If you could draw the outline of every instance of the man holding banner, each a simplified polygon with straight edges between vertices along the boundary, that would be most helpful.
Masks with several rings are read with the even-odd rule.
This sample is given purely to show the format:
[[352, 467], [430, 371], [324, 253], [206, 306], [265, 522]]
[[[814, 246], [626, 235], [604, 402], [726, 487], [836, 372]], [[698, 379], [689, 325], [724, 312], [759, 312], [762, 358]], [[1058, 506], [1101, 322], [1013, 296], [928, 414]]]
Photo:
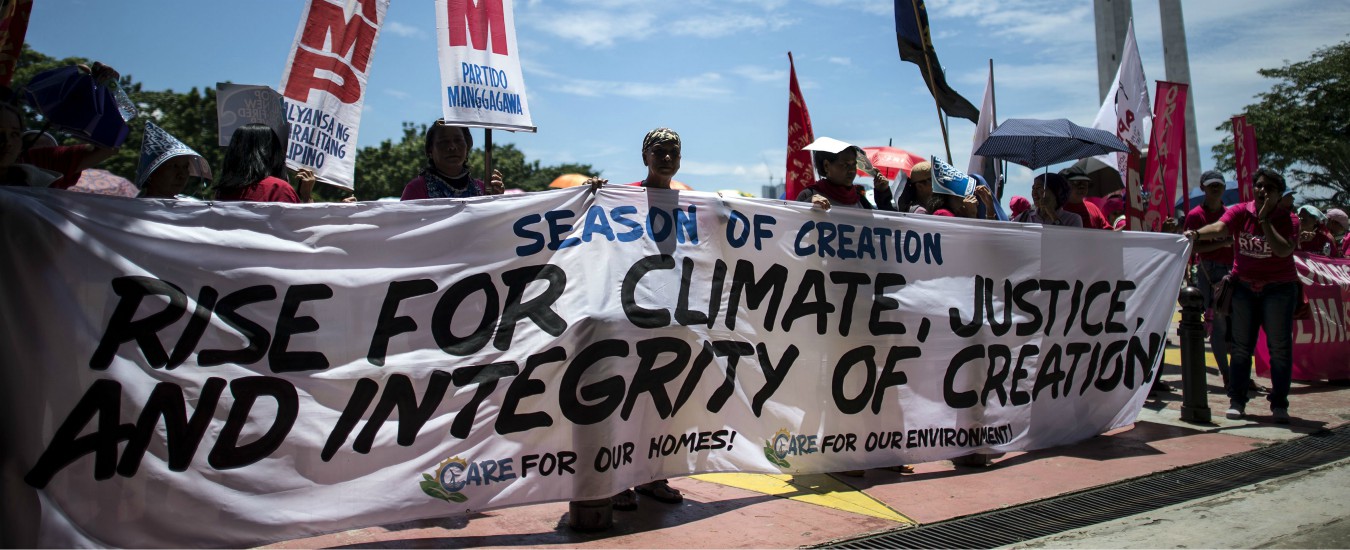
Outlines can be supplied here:
[[[1210, 346], [1220, 374], [1226, 388], [1228, 384], [1229, 349], [1228, 342], [1228, 318], [1215, 318], [1213, 307], [1214, 285], [1228, 275], [1233, 263], [1233, 239], [1225, 232], [1212, 239], [1197, 241], [1194, 251], [1197, 267], [1193, 282], [1203, 295], [1209, 328]], [[1203, 202], [1187, 213], [1184, 223], [1184, 230], [1196, 231], [1219, 220], [1226, 211], [1221, 198], [1226, 186], [1222, 173], [1212, 170], [1201, 175], [1201, 185], [1205, 193]]]

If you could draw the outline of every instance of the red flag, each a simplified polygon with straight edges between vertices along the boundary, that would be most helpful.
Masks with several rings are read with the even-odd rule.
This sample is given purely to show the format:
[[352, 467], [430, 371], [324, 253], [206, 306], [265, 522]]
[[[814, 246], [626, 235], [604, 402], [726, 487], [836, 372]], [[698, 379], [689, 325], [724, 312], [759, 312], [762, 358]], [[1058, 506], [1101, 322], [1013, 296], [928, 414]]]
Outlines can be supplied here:
[[33, 0], [18, 0], [6, 2], [6, 6], [0, 13], [0, 58], [0, 85], [9, 86], [13, 77], [24, 41], [32, 6]]
[[1245, 116], [1234, 116], [1232, 120], [1234, 135], [1235, 159], [1236, 176], [1241, 202], [1255, 201], [1253, 175], [1258, 165], [1258, 157], [1254, 129], [1248, 122]]
[[1164, 219], [1175, 216], [1173, 210], [1175, 205], [1178, 180], [1184, 176], [1185, 128], [1184, 117], [1188, 85], [1180, 83], [1158, 81], [1153, 117], [1154, 122], [1147, 160], [1147, 172], [1143, 180], [1143, 189], [1148, 198], [1148, 207], [1143, 221], [1144, 231], [1161, 231]]
[[808, 111], [798, 85], [791, 53], [789, 51], [790, 73], [790, 95], [789, 99], [785, 191], [786, 200], [795, 200], [800, 192], [815, 181], [811, 153], [802, 149], [814, 141], [814, 137]]

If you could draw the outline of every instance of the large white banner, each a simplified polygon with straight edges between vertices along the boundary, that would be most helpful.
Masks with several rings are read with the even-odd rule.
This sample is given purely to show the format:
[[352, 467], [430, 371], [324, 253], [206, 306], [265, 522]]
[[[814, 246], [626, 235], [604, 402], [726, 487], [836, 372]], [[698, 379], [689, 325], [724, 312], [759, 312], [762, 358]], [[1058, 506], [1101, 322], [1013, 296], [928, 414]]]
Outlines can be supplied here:
[[1134, 422], [1159, 363], [1188, 245], [1177, 235], [1104, 232], [846, 209], [818, 212], [798, 203], [727, 198], [701, 193], [609, 187], [458, 200], [310, 205], [152, 201], [24, 189], [0, 189], [3, 344], [3, 530], [6, 546], [248, 546], [338, 530], [540, 502], [605, 497], [640, 482], [707, 472], [817, 473], [947, 459], [971, 453], [1026, 450], [1072, 443]]
[[[1152, 106], [1149, 102], [1148, 88], [1137, 46], [1132, 21], [1128, 28], [1117, 73], [1092, 127], [1113, 133], [1122, 140], [1140, 150], [1144, 150], [1146, 138], [1151, 130]], [[1109, 153], [1095, 158], [1121, 174], [1123, 187], [1130, 153]]]
[[307, 0], [281, 85], [282, 94], [286, 99], [286, 116], [291, 126], [287, 154], [287, 166], [293, 169], [312, 168], [320, 180], [349, 190], [353, 188], [357, 138], [371, 59], [390, 0]]
[[516, 38], [512, 0], [435, 0], [438, 43], [438, 56], [441, 74], [443, 119], [453, 124], [469, 126], [531, 132], [535, 131], [529, 109]]

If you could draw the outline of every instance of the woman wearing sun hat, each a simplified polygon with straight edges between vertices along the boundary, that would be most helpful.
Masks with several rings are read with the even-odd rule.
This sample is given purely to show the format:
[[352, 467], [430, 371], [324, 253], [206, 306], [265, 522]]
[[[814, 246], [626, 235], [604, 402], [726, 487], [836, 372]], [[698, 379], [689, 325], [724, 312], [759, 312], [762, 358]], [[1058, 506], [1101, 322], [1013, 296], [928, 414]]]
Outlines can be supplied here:
[[900, 196], [896, 200], [896, 209], [901, 212], [918, 213], [929, 213], [928, 207], [933, 199], [932, 178], [932, 164], [928, 161], [923, 161], [913, 165]]
[[1340, 258], [1344, 256], [1340, 243], [1335, 242], [1331, 232], [1327, 226], [1327, 216], [1313, 205], [1303, 205], [1297, 209], [1297, 217], [1299, 221], [1299, 236], [1298, 251], [1334, 258]]
[[894, 210], [892, 203], [892, 192], [887, 179], [879, 173], [873, 176], [875, 205], [867, 200], [862, 187], [853, 183], [860, 163], [870, 166], [861, 148], [829, 137], [820, 137], [803, 149], [812, 151], [813, 163], [820, 179], [805, 188], [794, 199], [800, 202], [810, 202], [814, 207], [827, 211], [834, 206], [886, 210]]
[[1339, 208], [1333, 208], [1326, 211], [1327, 219], [1327, 225], [1332, 234], [1334, 241], [1338, 243], [1342, 250], [1343, 256], [1350, 256], [1350, 218], [1345, 211]]
[[174, 198], [182, 192], [190, 177], [198, 177], [210, 180], [212, 176], [210, 168], [205, 159], [198, 153], [152, 122], [146, 121], [135, 184], [140, 190], [139, 198]]

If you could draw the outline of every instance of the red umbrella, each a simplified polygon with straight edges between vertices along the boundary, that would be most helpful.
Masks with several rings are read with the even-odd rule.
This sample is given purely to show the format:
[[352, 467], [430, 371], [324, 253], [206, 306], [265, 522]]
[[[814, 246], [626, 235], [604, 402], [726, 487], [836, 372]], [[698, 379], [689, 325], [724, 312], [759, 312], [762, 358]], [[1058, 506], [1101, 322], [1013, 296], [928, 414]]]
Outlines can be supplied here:
[[[889, 180], [895, 180], [898, 172], [903, 172], [907, 178], [913, 165], [928, 160], [924, 157], [896, 147], [862, 147], [864, 152], [873, 165]], [[863, 176], [868, 175], [859, 170], [858, 175]]]

